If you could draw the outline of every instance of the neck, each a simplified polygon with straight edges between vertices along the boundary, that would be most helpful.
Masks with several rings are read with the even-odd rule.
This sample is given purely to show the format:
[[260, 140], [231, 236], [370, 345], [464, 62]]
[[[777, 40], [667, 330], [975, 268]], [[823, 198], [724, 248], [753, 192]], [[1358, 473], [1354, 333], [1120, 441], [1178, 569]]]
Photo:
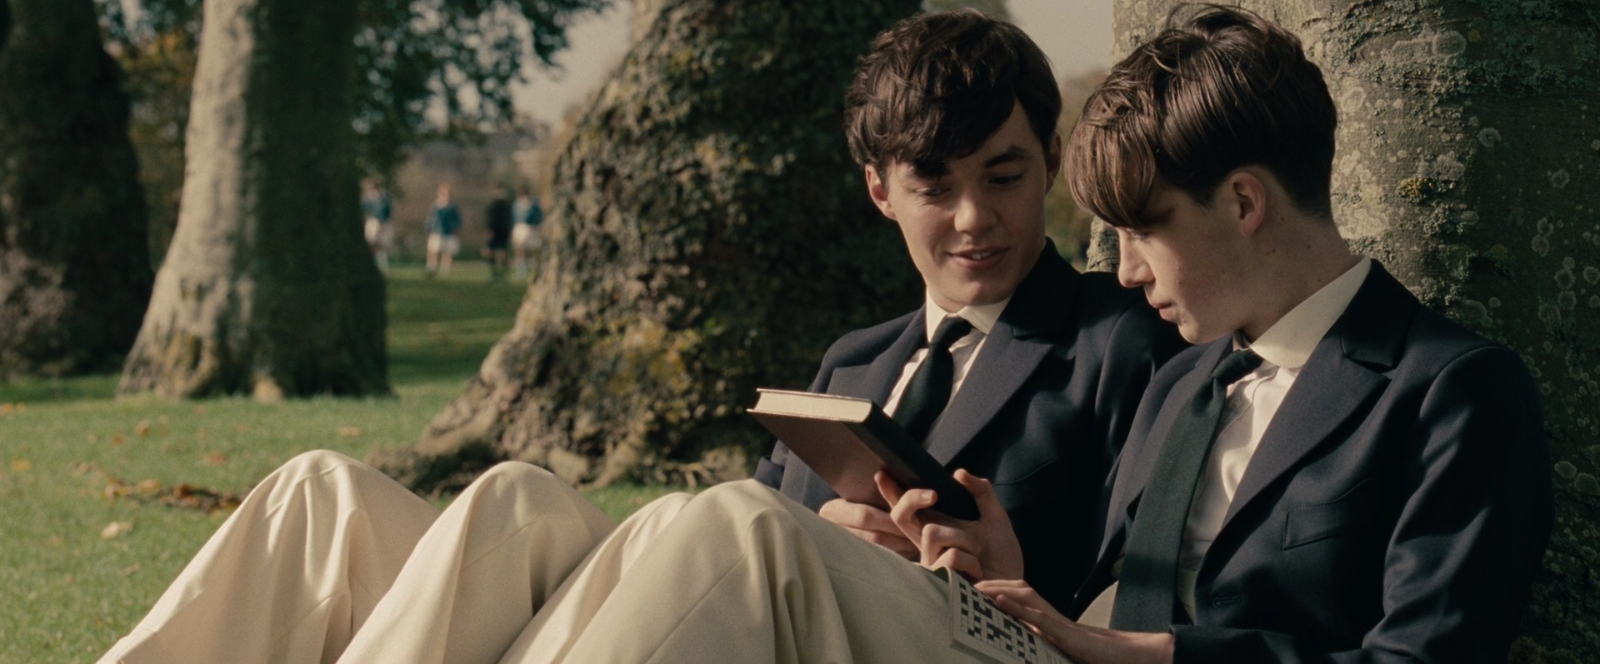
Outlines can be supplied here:
[[1333, 222], [1302, 218], [1294, 223], [1276, 224], [1276, 236], [1262, 238], [1262, 270], [1252, 282], [1259, 285], [1253, 299], [1257, 313], [1241, 330], [1249, 341], [1257, 339], [1294, 308], [1354, 266], [1361, 258], [1351, 253]]

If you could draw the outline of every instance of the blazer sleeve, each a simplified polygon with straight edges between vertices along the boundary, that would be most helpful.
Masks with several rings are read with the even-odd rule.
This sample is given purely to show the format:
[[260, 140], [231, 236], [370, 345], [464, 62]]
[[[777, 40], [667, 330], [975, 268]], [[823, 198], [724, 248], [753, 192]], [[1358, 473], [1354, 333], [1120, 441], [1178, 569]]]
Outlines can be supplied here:
[[1106, 452], [1113, 458], [1119, 453], [1128, 436], [1138, 407], [1153, 376], [1169, 360], [1188, 345], [1179, 334], [1176, 327], [1160, 319], [1158, 314], [1144, 303], [1140, 300], [1121, 314], [1106, 343], [1106, 358], [1096, 391], [1096, 420], [1102, 428], [1099, 437], [1107, 446]]
[[1503, 347], [1482, 347], [1468, 351], [1447, 364], [1427, 390], [1406, 441], [1396, 441], [1395, 479], [1400, 487], [1400, 511], [1387, 546], [1382, 572], [1383, 617], [1366, 633], [1358, 650], [1327, 653], [1286, 633], [1201, 626], [1175, 626], [1176, 662], [1274, 661], [1283, 662], [1504, 662], [1553, 524], [1553, 502], [1548, 450], [1535, 386], [1518, 356]]

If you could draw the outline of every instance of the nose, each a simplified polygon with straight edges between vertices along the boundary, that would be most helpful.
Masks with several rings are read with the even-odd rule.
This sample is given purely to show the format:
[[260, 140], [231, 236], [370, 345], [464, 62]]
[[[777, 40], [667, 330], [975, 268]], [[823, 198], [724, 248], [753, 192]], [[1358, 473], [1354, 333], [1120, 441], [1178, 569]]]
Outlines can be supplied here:
[[1127, 288], [1139, 287], [1153, 282], [1153, 275], [1130, 234], [1125, 230], [1118, 228], [1117, 235], [1119, 254], [1119, 261], [1117, 269], [1117, 274], [1120, 284]]
[[982, 236], [986, 230], [997, 222], [997, 214], [982, 192], [969, 189], [959, 198], [955, 212], [954, 226], [956, 231], [971, 236]]

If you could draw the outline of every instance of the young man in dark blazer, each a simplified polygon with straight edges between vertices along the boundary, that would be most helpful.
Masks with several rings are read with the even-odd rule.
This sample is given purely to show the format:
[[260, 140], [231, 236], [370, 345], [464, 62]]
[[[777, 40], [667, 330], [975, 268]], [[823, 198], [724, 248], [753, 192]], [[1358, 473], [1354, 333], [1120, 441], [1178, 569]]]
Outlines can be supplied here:
[[[909, 427], [939, 462], [990, 480], [1029, 561], [1027, 579], [1047, 597], [1065, 602], [1087, 573], [1098, 544], [1105, 481], [1145, 386], [1158, 365], [1183, 345], [1171, 326], [1159, 320], [1135, 290], [1121, 287], [1111, 274], [1078, 274], [1045, 237], [1042, 202], [1059, 174], [1061, 142], [1055, 131], [1061, 104], [1056, 82], [1044, 55], [1019, 29], [973, 12], [959, 12], [906, 22], [880, 36], [847, 93], [846, 132], [875, 204], [903, 231], [912, 259], [927, 285], [924, 306], [897, 319], [846, 335], [829, 348], [810, 390], [871, 399], [905, 422], [915, 374], [936, 350], [942, 320], [960, 320], [968, 330], [950, 344], [953, 372], [939, 398], [942, 413]], [[918, 551], [880, 508], [846, 502], [780, 442], [756, 472], [757, 479], [865, 538], [916, 559]]]
[[1008, 611], [1030, 622], [1079, 662], [1504, 662], [1553, 520], [1548, 454], [1535, 387], [1517, 354], [1462, 329], [1426, 308], [1376, 262], [1350, 254], [1333, 221], [1329, 193], [1336, 111], [1318, 69], [1306, 60], [1296, 37], [1253, 14], [1207, 5], [1134, 50], [1091, 97], [1068, 149], [1069, 180], [1077, 200], [1119, 229], [1121, 282], [1143, 288], [1148, 300], [1195, 345], [1169, 362], [1152, 381], [1120, 459], [1098, 563], [1071, 605], [1058, 612], [1017, 580], [980, 583]]

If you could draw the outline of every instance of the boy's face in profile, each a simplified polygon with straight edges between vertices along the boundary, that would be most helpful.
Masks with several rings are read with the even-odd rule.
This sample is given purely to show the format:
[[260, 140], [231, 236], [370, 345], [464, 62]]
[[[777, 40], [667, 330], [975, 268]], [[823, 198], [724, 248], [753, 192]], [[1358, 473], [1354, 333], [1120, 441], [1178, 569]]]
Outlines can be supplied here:
[[1165, 320], [1176, 325], [1181, 335], [1191, 343], [1205, 343], [1240, 328], [1250, 304], [1237, 296], [1242, 290], [1240, 268], [1250, 261], [1243, 248], [1237, 222], [1230, 219], [1226, 196], [1219, 190], [1210, 206], [1198, 203], [1181, 189], [1158, 183], [1146, 205], [1144, 217], [1149, 226], [1141, 229], [1117, 228], [1120, 257], [1117, 276], [1124, 287], [1142, 288], [1148, 301]]
[[941, 172], [921, 172], [911, 164], [892, 160], [884, 166], [883, 178], [872, 165], [865, 168], [869, 192], [882, 213], [899, 224], [911, 256], [935, 303], [951, 313], [969, 305], [993, 304], [1009, 297], [1032, 269], [1044, 245], [1043, 201], [1054, 182], [1060, 166], [1060, 142], [1054, 138], [1051, 146], [1041, 146], [1019, 103], [1007, 120], [975, 153], [939, 164]]

